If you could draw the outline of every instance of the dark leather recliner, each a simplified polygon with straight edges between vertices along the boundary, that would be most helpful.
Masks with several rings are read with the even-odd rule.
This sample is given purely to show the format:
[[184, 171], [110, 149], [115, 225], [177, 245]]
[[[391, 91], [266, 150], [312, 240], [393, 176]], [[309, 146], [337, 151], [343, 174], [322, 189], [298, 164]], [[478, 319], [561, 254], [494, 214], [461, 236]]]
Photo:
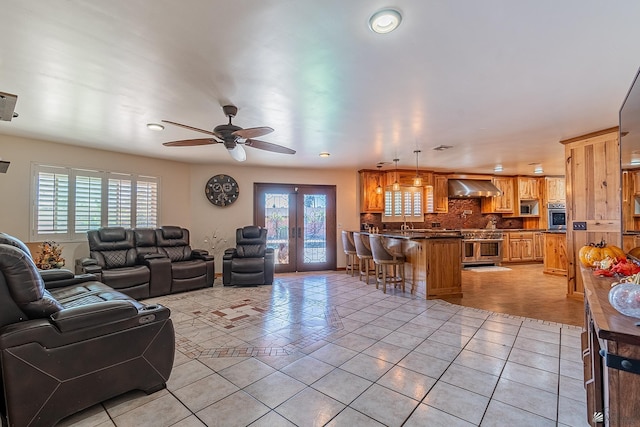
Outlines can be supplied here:
[[155, 230], [158, 252], [171, 260], [171, 293], [180, 292], [204, 287], [213, 285], [214, 277], [214, 257], [204, 250], [192, 249], [189, 243], [189, 232], [187, 229], [175, 226], [164, 226]]
[[91, 259], [95, 260], [95, 269], [86, 264], [83, 271], [96, 274], [99, 281], [136, 299], [146, 298], [150, 296], [149, 286], [150, 278], [150, 271], [148, 266], [138, 262], [138, 253], [135, 247], [134, 230], [118, 227], [105, 227], [95, 230], [89, 230], [87, 234]]
[[274, 277], [274, 252], [272, 248], [267, 248], [266, 244], [267, 236], [267, 230], [257, 226], [247, 226], [236, 230], [236, 248], [231, 248], [226, 250], [223, 258], [223, 285], [272, 285]]
[[51, 279], [46, 282], [29, 255], [17, 245], [0, 243], [0, 355], [2, 394], [0, 409], [9, 426], [49, 426], [74, 413], [131, 390], [139, 389], [149, 393], [164, 388], [172, 369], [175, 347], [174, 332], [169, 309], [159, 305], [145, 305], [95, 280], [94, 276], [88, 274], [74, 277], [68, 269], [54, 272], [63, 281]]

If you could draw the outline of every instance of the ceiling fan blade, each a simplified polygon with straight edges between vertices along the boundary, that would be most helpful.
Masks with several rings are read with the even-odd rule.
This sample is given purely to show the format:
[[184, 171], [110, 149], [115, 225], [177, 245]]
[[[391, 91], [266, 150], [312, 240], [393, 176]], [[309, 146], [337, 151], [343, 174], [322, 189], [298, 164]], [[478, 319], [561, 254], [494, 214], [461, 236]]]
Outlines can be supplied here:
[[274, 131], [274, 129], [270, 127], [254, 127], [256, 128], [239, 129], [231, 134], [241, 138], [248, 139], [263, 136]]
[[295, 154], [296, 151], [286, 147], [272, 143], [267, 142], [259, 140], [251, 139], [247, 139], [244, 145], [259, 149], [278, 153], [287, 154]]
[[230, 154], [233, 159], [239, 162], [244, 162], [246, 159], [246, 153], [244, 149], [241, 145], [237, 144], [236, 144], [234, 148], [228, 150]]
[[203, 138], [201, 139], [197, 139], [183, 140], [167, 142], [163, 143], [164, 146], [176, 147], [189, 146], [195, 146], [215, 144], [219, 142], [215, 139], [209, 138]]
[[162, 122], [170, 124], [176, 126], [203, 133], [215, 136], [217, 136], [214, 132], [194, 127], [175, 122], [170, 121], [166, 120], [161, 120]]

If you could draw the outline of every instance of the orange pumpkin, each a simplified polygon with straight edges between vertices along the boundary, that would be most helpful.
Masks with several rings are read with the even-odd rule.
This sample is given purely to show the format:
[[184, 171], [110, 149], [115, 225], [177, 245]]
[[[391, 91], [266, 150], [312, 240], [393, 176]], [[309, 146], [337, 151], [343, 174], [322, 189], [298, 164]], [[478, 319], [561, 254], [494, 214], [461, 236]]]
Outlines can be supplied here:
[[636, 258], [640, 259], [640, 247], [635, 247], [629, 251], [629, 255], [630, 255]]
[[582, 247], [579, 251], [579, 258], [584, 266], [589, 267], [598, 267], [598, 263], [608, 257], [618, 261], [626, 258], [624, 251], [620, 248], [614, 245], [607, 245], [603, 240], [597, 244], [592, 243]]

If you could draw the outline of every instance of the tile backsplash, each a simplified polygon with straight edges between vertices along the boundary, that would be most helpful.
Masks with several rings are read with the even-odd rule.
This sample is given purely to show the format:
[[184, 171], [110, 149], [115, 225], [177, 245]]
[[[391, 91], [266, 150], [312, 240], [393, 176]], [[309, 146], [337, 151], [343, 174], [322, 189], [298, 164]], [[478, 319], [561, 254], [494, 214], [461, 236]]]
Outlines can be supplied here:
[[[521, 218], [502, 218], [501, 214], [481, 214], [481, 202], [479, 198], [470, 198], [466, 199], [450, 198], [448, 202], [448, 213], [430, 214], [424, 214], [424, 222], [407, 222], [415, 228], [432, 228], [455, 229], [486, 228], [490, 221], [496, 221], [496, 228], [505, 229], [519, 229], [523, 228], [523, 222]], [[382, 223], [381, 214], [361, 213], [361, 223], [366, 223], [378, 228], [383, 229], [400, 230], [402, 223]]]

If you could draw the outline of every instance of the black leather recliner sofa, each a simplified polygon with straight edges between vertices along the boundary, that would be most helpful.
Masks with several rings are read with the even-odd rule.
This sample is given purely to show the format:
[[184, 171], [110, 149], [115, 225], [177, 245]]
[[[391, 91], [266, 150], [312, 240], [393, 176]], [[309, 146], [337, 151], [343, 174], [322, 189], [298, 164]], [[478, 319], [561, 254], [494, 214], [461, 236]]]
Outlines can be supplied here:
[[223, 285], [227, 286], [232, 285], [272, 285], [274, 277], [274, 253], [273, 249], [266, 246], [267, 236], [267, 230], [258, 226], [251, 225], [236, 229], [236, 248], [226, 249], [223, 258]]
[[69, 270], [38, 271], [23, 242], [0, 232], [0, 358], [2, 394], [0, 410], [6, 424], [13, 426], [50, 426], [70, 415], [100, 402], [134, 389], [150, 393], [164, 388], [172, 370], [175, 347], [175, 337], [169, 309], [160, 305], [146, 305], [95, 280], [95, 276], [88, 274], [76, 276]]
[[99, 280], [119, 291], [138, 299], [159, 296], [179, 292], [213, 286], [215, 276], [214, 257], [204, 250], [192, 249], [189, 244], [189, 230], [174, 226], [164, 226], [157, 229], [144, 229], [140, 228], [128, 229], [121, 227], [107, 227], [87, 231], [90, 256], [76, 261], [76, 273], [89, 273], [96, 274]]

